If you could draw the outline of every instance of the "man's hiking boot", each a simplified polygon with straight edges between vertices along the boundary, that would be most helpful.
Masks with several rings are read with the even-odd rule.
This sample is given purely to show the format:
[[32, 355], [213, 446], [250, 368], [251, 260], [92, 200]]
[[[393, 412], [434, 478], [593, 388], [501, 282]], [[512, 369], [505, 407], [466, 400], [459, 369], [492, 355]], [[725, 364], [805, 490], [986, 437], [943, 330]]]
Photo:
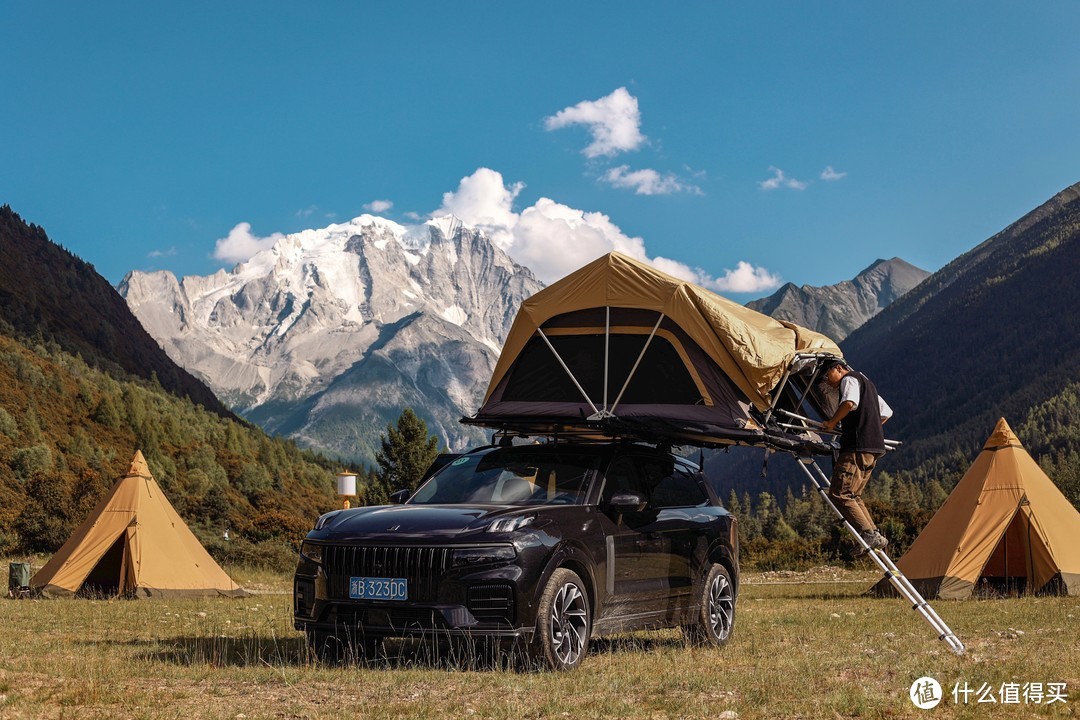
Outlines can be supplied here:
[[[888, 544], [888, 540], [881, 533], [875, 530], [865, 531], [861, 533], [862, 538], [870, 549], [884, 549]], [[857, 543], [852, 550], [852, 558], [862, 557], [868, 550], [861, 543]]]

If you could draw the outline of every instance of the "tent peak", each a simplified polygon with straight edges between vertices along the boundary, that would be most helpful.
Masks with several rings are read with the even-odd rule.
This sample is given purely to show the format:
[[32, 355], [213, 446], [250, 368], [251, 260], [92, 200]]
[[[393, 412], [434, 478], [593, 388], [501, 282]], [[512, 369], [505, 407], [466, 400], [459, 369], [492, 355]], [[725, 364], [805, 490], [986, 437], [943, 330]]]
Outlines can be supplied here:
[[1008, 446], [1012, 446], [1023, 447], [1020, 441], [1006, 421], [1003, 416], [998, 421], [991, 436], [988, 438], [983, 448], [984, 450]]
[[148, 465], [143, 455], [140, 450], [136, 450], [134, 457], [127, 473], [126, 477], [136, 476], [147, 477], [151, 475]]

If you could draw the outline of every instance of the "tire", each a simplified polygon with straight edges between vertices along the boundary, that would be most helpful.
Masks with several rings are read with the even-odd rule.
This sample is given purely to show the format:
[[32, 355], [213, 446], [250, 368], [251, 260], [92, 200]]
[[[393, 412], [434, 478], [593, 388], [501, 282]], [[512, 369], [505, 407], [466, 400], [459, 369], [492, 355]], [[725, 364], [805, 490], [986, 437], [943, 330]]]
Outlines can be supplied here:
[[373, 660], [377, 655], [381, 640], [377, 638], [357, 638], [349, 637], [349, 633], [343, 628], [339, 628], [337, 633], [324, 630], [309, 630], [305, 632], [307, 643], [312, 655], [320, 662], [331, 664], [353, 664], [365, 660]]
[[698, 644], [720, 647], [727, 643], [733, 631], [735, 618], [736, 592], [727, 568], [720, 564], [713, 564], [706, 575], [694, 624], [682, 628], [690, 640]]
[[578, 667], [586, 655], [591, 628], [591, 610], [584, 584], [577, 574], [565, 568], [558, 568], [550, 577], [541, 595], [536, 622], [536, 632], [531, 653], [533, 659], [549, 669], [558, 671], [569, 670]]

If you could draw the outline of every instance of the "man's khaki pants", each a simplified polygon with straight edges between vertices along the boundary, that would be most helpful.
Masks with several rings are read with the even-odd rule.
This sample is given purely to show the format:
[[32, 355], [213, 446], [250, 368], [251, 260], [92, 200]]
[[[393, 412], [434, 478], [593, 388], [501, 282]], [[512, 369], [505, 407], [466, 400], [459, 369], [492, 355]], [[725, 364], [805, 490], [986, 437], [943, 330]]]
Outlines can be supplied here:
[[877, 528], [860, 496], [877, 462], [878, 455], [866, 452], [839, 451], [834, 463], [829, 495], [844, 518], [860, 532], [872, 531]]

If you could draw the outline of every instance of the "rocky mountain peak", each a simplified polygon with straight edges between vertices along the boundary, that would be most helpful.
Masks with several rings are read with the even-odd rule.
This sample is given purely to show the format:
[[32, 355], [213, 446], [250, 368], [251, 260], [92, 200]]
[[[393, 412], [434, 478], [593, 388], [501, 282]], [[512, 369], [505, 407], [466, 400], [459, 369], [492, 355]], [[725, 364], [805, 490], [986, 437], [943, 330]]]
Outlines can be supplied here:
[[929, 273], [895, 257], [888, 260], [878, 259], [854, 278], [831, 286], [818, 287], [788, 283], [768, 297], [747, 303], [754, 310], [822, 332], [839, 341], [895, 300], [920, 283]]
[[[366, 214], [349, 222], [292, 234], [227, 272], [176, 279], [170, 272], [130, 273], [119, 288], [129, 306], [174, 360], [202, 378], [233, 408], [271, 430], [303, 436], [310, 444], [346, 457], [369, 457], [365, 447], [360, 453], [348, 438], [357, 435], [334, 428], [328, 438], [319, 436], [320, 411], [354, 402], [361, 384], [381, 398], [363, 402], [386, 408], [374, 416], [394, 420], [402, 407], [412, 406], [443, 438], [463, 440], [468, 432], [456, 422], [463, 412], [474, 411], [487, 384], [478, 375], [466, 388], [433, 369], [445, 359], [423, 337], [443, 337], [457, 343], [456, 356], [489, 373], [521, 301], [543, 287], [528, 269], [517, 265], [482, 232], [450, 216], [408, 227]], [[421, 377], [443, 375], [442, 387]], [[417, 396], [419, 386], [430, 388]]]

